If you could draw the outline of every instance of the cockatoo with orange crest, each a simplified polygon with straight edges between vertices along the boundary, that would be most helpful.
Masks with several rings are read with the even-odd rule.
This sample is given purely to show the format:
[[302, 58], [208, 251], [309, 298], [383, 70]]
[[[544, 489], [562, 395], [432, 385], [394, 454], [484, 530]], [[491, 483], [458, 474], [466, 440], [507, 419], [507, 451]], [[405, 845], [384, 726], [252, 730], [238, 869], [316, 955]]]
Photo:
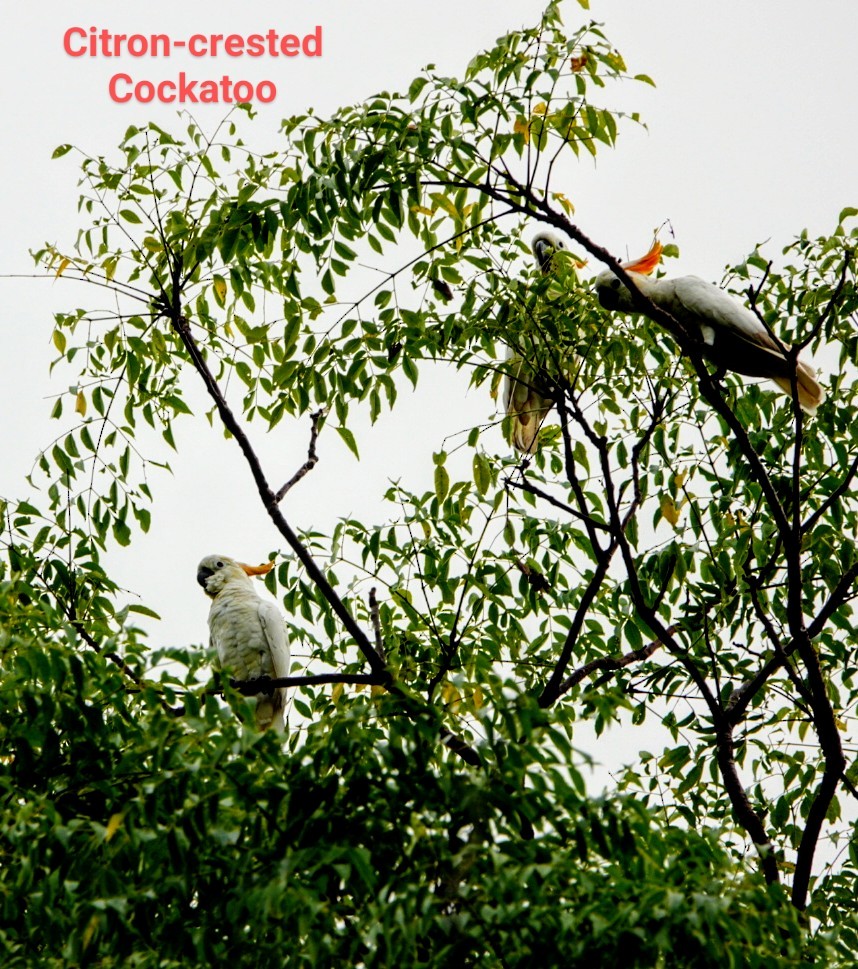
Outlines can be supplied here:
[[[503, 399], [505, 413], [510, 420], [510, 439], [517, 450], [526, 453], [535, 453], [539, 429], [554, 404], [534, 371], [520, 354], [511, 349], [506, 360], [506, 374], [504, 382]], [[532, 251], [543, 274], [548, 275], [552, 270], [556, 253], [566, 249], [564, 241], [550, 232], [540, 232], [532, 239]]]
[[[721, 369], [749, 376], [772, 379], [783, 392], [792, 395], [791, 378], [795, 374], [798, 401], [803, 411], [812, 416], [825, 397], [825, 392], [818, 382], [814, 370], [804, 361], [798, 360], [794, 368], [765, 326], [752, 311], [722, 289], [695, 276], [653, 279], [649, 278], [661, 259], [662, 247], [657, 241], [645, 257], [622, 265], [640, 292], [672, 317], [691, 334], [698, 331], [702, 340], [701, 353]], [[612, 271], [606, 270], [595, 279], [595, 286], [600, 303], [606, 309], [636, 313], [629, 290]]]
[[[209, 555], [201, 561], [197, 570], [197, 581], [212, 600], [208, 621], [211, 646], [215, 649], [220, 666], [236, 680], [250, 680], [263, 676], [278, 678], [288, 676], [290, 671], [290, 650], [282, 616], [275, 603], [262, 598], [254, 587], [252, 577], [267, 574], [273, 567], [273, 561], [260, 566], [249, 566], [222, 555]], [[273, 695], [257, 694], [255, 718], [259, 729], [273, 729], [277, 732], [283, 732], [286, 688], [275, 688]]]

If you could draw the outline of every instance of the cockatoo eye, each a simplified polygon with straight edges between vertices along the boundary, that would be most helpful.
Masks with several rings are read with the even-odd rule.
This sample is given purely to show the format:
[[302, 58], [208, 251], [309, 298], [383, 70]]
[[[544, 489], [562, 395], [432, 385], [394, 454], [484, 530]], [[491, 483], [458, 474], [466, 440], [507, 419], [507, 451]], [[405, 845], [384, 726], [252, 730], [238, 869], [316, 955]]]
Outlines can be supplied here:
[[621, 285], [621, 281], [617, 278], [614, 278], [610, 283], [611, 288], [616, 291], [618, 291]]
[[216, 564], [217, 569], [218, 568], [222, 568], [224, 564], [222, 561], [218, 561]]

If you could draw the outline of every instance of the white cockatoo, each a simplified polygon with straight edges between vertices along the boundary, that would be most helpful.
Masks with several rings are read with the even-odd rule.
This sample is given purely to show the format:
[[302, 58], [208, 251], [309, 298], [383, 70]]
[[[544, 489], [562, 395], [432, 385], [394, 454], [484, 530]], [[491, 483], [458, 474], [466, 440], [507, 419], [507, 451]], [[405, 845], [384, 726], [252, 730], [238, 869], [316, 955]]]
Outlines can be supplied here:
[[[222, 555], [209, 555], [201, 561], [197, 570], [197, 581], [212, 600], [208, 621], [211, 645], [216, 651], [220, 666], [236, 680], [251, 680], [261, 676], [276, 678], [288, 676], [290, 671], [290, 650], [282, 615], [274, 602], [262, 598], [254, 587], [252, 576], [267, 574], [273, 567], [273, 561], [260, 566], [249, 566]], [[256, 724], [261, 729], [273, 728], [276, 732], [283, 732], [286, 689], [279, 687], [270, 695], [261, 692], [256, 698]]]
[[[510, 438], [516, 449], [525, 453], [535, 453], [539, 429], [555, 402], [542, 391], [539, 378], [519, 353], [510, 349], [505, 362], [506, 375], [504, 380], [503, 399], [505, 413], [510, 420]], [[550, 274], [555, 253], [566, 249], [564, 241], [550, 232], [540, 232], [532, 240], [532, 250], [543, 274]]]
[[[662, 247], [657, 241], [643, 258], [622, 265], [639, 291], [691, 333], [696, 329], [702, 338], [702, 354], [722, 369], [753, 377], [770, 378], [784, 392], [791, 395], [791, 365], [764, 325], [752, 311], [722, 289], [695, 276], [653, 279], [648, 278], [660, 261]], [[611, 270], [606, 270], [595, 279], [595, 286], [601, 306], [613, 311], [637, 312], [628, 289]], [[818, 384], [814, 370], [804, 361], [798, 359], [795, 371], [798, 401], [802, 409], [812, 416], [825, 397], [825, 390]]]

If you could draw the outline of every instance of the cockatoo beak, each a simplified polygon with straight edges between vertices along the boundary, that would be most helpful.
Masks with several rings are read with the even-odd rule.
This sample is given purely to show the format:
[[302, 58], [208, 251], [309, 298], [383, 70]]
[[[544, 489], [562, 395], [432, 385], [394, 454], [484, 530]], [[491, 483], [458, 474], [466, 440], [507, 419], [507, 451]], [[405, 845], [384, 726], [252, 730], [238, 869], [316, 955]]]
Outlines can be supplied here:
[[550, 270], [553, 257], [557, 249], [545, 239], [537, 239], [534, 244], [534, 252], [541, 271], [546, 275]]
[[660, 242], [655, 241], [647, 254], [634, 261], [622, 264], [623, 268], [628, 271], [638, 273], [644, 275], [650, 275], [656, 268], [661, 260], [662, 253], [664, 248]]
[[248, 576], [253, 576], [264, 575], [270, 572], [274, 566], [274, 562], [271, 561], [258, 566], [253, 566], [238, 562], [237, 563]]

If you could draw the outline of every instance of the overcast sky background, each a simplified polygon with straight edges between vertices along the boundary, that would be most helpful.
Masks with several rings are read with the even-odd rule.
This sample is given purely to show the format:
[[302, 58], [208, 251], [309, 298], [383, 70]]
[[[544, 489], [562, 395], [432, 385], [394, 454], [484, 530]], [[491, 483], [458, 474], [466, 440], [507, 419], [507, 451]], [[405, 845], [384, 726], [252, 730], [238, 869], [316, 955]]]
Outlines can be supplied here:
[[[858, 205], [855, 40], [858, 35], [858, 4], [851, 0], [690, 3], [593, 0], [590, 13], [569, 0], [562, 7], [569, 28], [595, 18], [625, 58], [631, 73], [648, 72], [658, 87], [630, 84], [612, 92], [608, 104], [642, 112], [649, 131], [627, 129], [616, 150], [568, 169], [568, 184], [554, 184], [574, 202], [579, 227], [618, 255], [639, 255], [648, 247], [653, 229], [669, 219], [682, 255], [670, 270], [719, 280], [724, 268], [767, 239], [772, 257], [805, 227], [815, 234], [830, 231], [844, 205]], [[70, 247], [79, 228], [75, 155], [51, 162], [53, 148], [68, 141], [93, 154], [110, 153], [129, 124], [151, 120], [177, 128], [174, 106], [111, 103], [106, 83], [117, 69], [152, 80], [185, 71], [200, 78], [219, 75], [275, 80], [279, 96], [245, 132], [262, 151], [276, 147], [279, 119], [312, 106], [321, 115], [383, 89], [402, 89], [430, 61], [442, 72], [460, 76], [471, 57], [510, 29], [537, 22], [542, 0], [373, 0], [297, 0], [279, 5], [253, 0], [191, 4], [154, 0], [135, 6], [100, 0], [4, 6], [0, 35], [3, 111], [1, 273], [33, 273], [29, 250], [49, 241]], [[283, 544], [266, 519], [236, 447], [202, 421], [178, 424], [179, 454], [170, 457], [175, 474], [150, 477], [155, 496], [153, 531], [108, 556], [113, 575], [164, 619], [152, 627], [152, 645], [203, 642], [208, 604], [193, 580], [197, 560], [214, 551], [258, 562]], [[494, 407], [488, 397], [472, 393], [462, 402], [449, 378], [432, 379], [425, 371], [417, 392], [360, 441], [363, 459], [358, 465], [332, 433], [320, 440], [320, 464], [286, 506], [287, 517], [298, 528], [329, 524], [340, 515], [379, 517], [378, 497], [390, 477], [417, 485], [429, 479], [432, 454], [448, 435], [492, 418]], [[48, 419], [51, 395], [65, 390], [67, 381], [50, 381], [52, 313], [63, 308], [103, 305], [98, 293], [76, 282], [2, 278], [0, 282], [0, 395], [4, 412], [0, 496], [22, 496], [33, 458], [61, 429]], [[61, 47], [68, 26], [184, 36], [194, 33], [310, 32], [318, 22], [324, 29], [324, 56], [310, 59], [70, 58]], [[276, 440], [261, 441], [261, 428], [252, 434], [277, 484], [289, 477], [305, 457], [308, 427], [297, 423], [279, 428]], [[192, 110], [202, 126], [213, 128], [225, 113], [222, 105], [196, 106]]]

